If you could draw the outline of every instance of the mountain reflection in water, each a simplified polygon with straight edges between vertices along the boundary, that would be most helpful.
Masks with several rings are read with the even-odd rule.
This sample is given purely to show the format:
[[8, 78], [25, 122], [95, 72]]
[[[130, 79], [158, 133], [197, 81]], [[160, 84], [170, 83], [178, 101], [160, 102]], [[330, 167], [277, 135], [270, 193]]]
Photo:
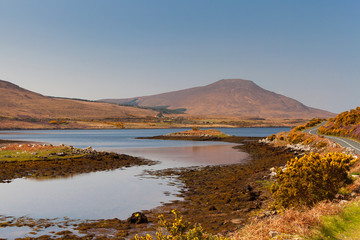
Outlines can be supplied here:
[[162, 168], [179, 167], [199, 166], [204, 165], [213, 165], [230, 164], [239, 163], [247, 158], [248, 154], [233, 148], [234, 145], [230, 144], [223, 144], [221, 145], [195, 146], [189, 147], [177, 147], [155, 148], [135, 148], [123, 149], [119, 150], [113, 149], [113, 151], [128, 154], [134, 156], [141, 157], [149, 159], [156, 161], [161, 161], [160, 165]]

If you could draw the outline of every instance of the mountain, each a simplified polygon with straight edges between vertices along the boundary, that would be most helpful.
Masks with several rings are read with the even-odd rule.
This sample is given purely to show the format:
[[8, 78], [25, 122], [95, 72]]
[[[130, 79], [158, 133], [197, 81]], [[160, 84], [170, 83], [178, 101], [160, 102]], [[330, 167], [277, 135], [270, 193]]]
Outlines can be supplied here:
[[248, 80], [236, 79], [224, 79], [209, 85], [149, 96], [139, 97], [124, 99], [104, 99], [99, 101], [121, 104], [124, 105], [134, 105], [146, 107], [167, 107], [170, 109], [186, 109], [186, 113], [192, 115], [215, 116], [221, 115], [226, 116], [259, 117], [264, 118], [310, 118], [317, 117], [326, 118], [334, 116], [332, 113], [318, 109], [313, 108], [306, 106], [298, 101], [290, 98], [264, 89], [260, 87], [253, 82]]
[[143, 117], [151, 115], [152, 116], [156, 115], [156, 112], [149, 110], [123, 106], [119, 106], [114, 104], [85, 101], [48, 97], [22, 88], [12, 83], [6, 81], [0, 80], [0, 117], [20, 118], [53, 119], [59, 118], [82, 119], [98, 119], [111, 118], [134, 117]]

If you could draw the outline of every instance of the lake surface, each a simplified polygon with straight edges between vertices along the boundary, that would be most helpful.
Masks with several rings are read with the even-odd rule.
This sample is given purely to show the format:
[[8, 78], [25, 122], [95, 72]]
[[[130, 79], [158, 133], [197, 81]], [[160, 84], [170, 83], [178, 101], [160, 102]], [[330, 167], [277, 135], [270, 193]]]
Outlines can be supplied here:
[[[179, 191], [178, 186], [169, 185], [170, 179], [163, 179], [149, 178], [142, 176], [144, 171], [151, 170], [158, 170], [167, 168], [236, 163], [246, 160], [247, 154], [232, 148], [235, 144], [216, 142], [176, 141], [135, 139], [136, 137], [160, 135], [189, 129], [121, 129], [117, 130], [44, 130], [22, 131], [0, 131], [0, 139], [36, 141], [57, 144], [62, 143], [82, 148], [90, 146], [97, 150], [104, 150], [117, 152], [159, 161], [159, 164], [151, 166], [141, 166], [115, 170], [76, 175], [72, 177], [41, 180], [29, 179], [16, 179], [8, 184], [0, 183], [0, 215], [25, 216], [40, 218], [68, 217], [73, 219], [128, 218], [133, 212], [158, 207], [161, 203], [179, 199], [175, 194]], [[227, 134], [241, 136], [253, 136], [264, 137], [282, 131], [288, 131], [288, 128], [236, 128], [234, 129], [218, 129]]]

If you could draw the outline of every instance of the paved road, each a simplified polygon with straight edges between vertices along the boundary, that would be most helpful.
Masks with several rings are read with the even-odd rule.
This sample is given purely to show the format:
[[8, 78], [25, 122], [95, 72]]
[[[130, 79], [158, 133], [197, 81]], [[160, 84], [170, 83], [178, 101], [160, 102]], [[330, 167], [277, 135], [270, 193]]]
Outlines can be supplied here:
[[[323, 136], [332, 140], [340, 145], [340, 146], [345, 147], [349, 147], [353, 149], [356, 153], [356, 154], [360, 154], [360, 143], [356, 141], [349, 139], [341, 137], [330, 136], [326, 135], [322, 135]], [[314, 135], [321, 135], [321, 134], [318, 133], [318, 128], [326, 124], [326, 122], [324, 122], [319, 125], [313, 128], [307, 129], [303, 131]]]

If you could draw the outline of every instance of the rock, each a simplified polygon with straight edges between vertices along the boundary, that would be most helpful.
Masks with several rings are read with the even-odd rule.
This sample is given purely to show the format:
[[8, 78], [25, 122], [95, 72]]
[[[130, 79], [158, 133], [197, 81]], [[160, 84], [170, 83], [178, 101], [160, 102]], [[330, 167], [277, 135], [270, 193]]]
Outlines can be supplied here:
[[335, 197], [335, 199], [341, 200], [345, 199], [344, 196], [345, 195], [340, 194], [336, 194]]
[[356, 186], [358, 187], [354, 188], [353, 192], [358, 193], [360, 193], [360, 186]]
[[243, 189], [243, 193], [250, 192], [254, 189], [249, 185], [245, 186]]
[[274, 210], [270, 212], [271, 215], [275, 215], [279, 212], [276, 210]]
[[231, 219], [230, 222], [234, 224], [239, 224], [243, 223], [244, 220], [240, 218], [236, 219]]
[[276, 237], [279, 233], [276, 231], [271, 230], [270, 232], [269, 230], [269, 236], [272, 238]]
[[269, 175], [270, 179], [272, 179], [278, 174], [275, 172], [271, 172]]
[[134, 224], [147, 223], [148, 223], [148, 220], [144, 213], [138, 212], [136, 212], [132, 214], [130, 218], [127, 219], [127, 221]]
[[342, 200], [338, 203], [341, 205], [345, 204], [349, 201], [346, 200]]
[[211, 206], [209, 209], [209, 211], [214, 211], [218, 209], [215, 207], [215, 206]]

